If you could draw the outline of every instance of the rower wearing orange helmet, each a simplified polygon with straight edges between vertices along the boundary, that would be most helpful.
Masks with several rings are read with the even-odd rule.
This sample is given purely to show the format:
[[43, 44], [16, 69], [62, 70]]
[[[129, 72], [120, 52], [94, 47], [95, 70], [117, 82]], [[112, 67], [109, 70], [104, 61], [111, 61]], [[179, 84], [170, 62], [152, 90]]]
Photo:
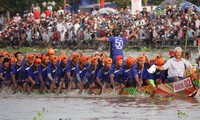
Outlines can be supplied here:
[[73, 53], [72, 52], [71, 57], [68, 63], [66, 73], [67, 71], [67, 77], [69, 81], [68, 90], [70, 91], [71, 88], [75, 88], [75, 83], [74, 79], [76, 75], [75, 68], [79, 61], [79, 59], [80, 55], [77, 53]]
[[48, 83], [47, 69], [49, 62], [49, 56], [45, 54], [42, 56], [42, 63], [39, 67], [38, 69], [40, 82], [41, 82], [41, 88], [40, 86], [41, 90], [42, 92], [43, 90], [46, 86], [47, 81]]
[[87, 70], [88, 58], [86, 56], [82, 56], [80, 59], [79, 64], [77, 64], [75, 69], [76, 75], [75, 79], [76, 78], [75, 84], [76, 82], [78, 89], [79, 87], [79, 93], [77, 94], [81, 94], [81, 93], [84, 87], [87, 87], [85, 86], [86, 84], [85, 83], [89, 84], [88, 83], [87, 74]]
[[28, 77], [26, 81], [26, 85], [24, 89], [27, 90], [32, 91], [33, 88], [41, 89], [39, 88], [42, 86], [41, 82], [39, 78], [39, 74], [38, 69], [42, 62], [41, 59], [37, 58], [36, 58], [33, 65], [30, 67], [27, 73], [28, 75], [27, 74]]
[[59, 78], [58, 73], [58, 57], [54, 55], [52, 56], [51, 57], [51, 61], [47, 67], [47, 73], [48, 79], [50, 90], [50, 92], [53, 92], [54, 88], [58, 87], [58, 82], [59, 84], [58, 78], [59, 80], [58, 76]]
[[95, 87], [96, 79], [99, 69], [98, 65], [98, 61], [97, 57], [94, 56], [90, 58], [91, 63], [88, 68], [87, 73], [87, 77], [89, 85], [89, 93], [93, 92], [92, 91], [92, 87], [93, 89]]
[[60, 58], [61, 63], [58, 65], [58, 72], [60, 76], [60, 80], [58, 81], [60, 81], [58, 91], [57, 93], [58, 95], [63, 87], [63, 84], [65, 84], [66, 89], [67, 87], [69, 82], [67, 76], [67, 71], [66, 73], [67, 69], [68, 61], [68, 57], [66, 55], [62, 55]]
[[110, 77], [111, 83], [113, 87], [113, 88], [117, 86], [121, 83], [122, 79], [122, 75], [123, 69], [122, 71], [122, 66], [124, 62], [124, 61], [123, 57], [119, 55], [119, 56], [116, 57], [116, 61], [115, 64], [113, 64], [112, 68], [111, 66], [109, 73], [110, 71]]
[[98, 72], [97, 78], [97, 82], [100, 86], [101, 88], [105, 90], [104, 88], [106, 88], [110, 87], [110, 82], [111, 84], [109, 71], [112, 65], [112, 59], [110, 58], [106, 58], [105, 63], [105, 64]]

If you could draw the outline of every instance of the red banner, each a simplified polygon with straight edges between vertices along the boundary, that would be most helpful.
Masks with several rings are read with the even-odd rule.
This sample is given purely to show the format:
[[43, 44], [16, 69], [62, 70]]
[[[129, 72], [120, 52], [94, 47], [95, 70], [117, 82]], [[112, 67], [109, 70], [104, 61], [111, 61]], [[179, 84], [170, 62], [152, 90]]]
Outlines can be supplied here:
[[100, 7], [103, 8], [104, 8], [104, 0], [100, 0]]

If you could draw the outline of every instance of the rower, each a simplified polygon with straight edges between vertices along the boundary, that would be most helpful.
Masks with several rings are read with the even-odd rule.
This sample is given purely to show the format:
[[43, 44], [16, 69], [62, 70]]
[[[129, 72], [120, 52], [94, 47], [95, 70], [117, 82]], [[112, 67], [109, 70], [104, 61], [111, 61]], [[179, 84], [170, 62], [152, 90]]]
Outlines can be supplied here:
[[80, 59], [79, 64], [77, 64], [75, 69], [76, 75], [75, 79], [77, 80], [75, 82], [76, 84], [79, 89], [78, 95], [79, 94], [81, 94], [83, 89], [86, 88], [87, 88], [88, 84], [89, 85], [87, 77], [87, 68], [88, 60], [86, 56], [82, 56]]
[[69, 81], [68, 88], [68, 92], [72, 89], [70, 88], [75, 88], [75, 83], [74, 79], [76, 75], [74, 74], [76, 74], [75, 69], [76, 65], [78, 64], [80, 55], [76, 53], [72, 53], [68, 63], [66, 73], [67, 71], [67, 77]]
[[22, 75], [24, 74], [25, 68], [25, 61], [23, 60], [23, 56], [21, 52], [16, 52], [14, 56], [16, 57], [17, 61], [14, 65], [13, 63], [12, 70], [12, 71], [11, 75], [14, 87], [14, 93], [16, 89], [21, 88], [22, 90], [24, 82], [22, 79]]
[[47, 87], [49, 87], [48, 80], [47, 71], [47, 67], [50, 62], [49, 61], [49, 56], [45, 54], [43, 55], [42, 56], [42, 63], [39, 67], [38, 69], [40, 82], [41, 82], [40, 91], [41, 92]]
[[147, 70], [149, 67], [148, 62], [145, 61], [148, 61], [146, 56], [146, 59], [145, 56], [138, 56], [137, 59], [137, 63], [134, 67], [133, 70], [134, 80], [136, 83], [134, 84], [137, 84], [139, 89], [141, 89], [141, 88], [143, 84], [143, 82], [144, 84], [147, 78]]
[[6, 58], [3, 59], [2, 65], [0, 65], [0, 87], [1, 89], [2, 85], [4, 86], [8, 86], [9, 85], [11, 81], [10, 82], [11, 77], [10, 79], [10, 74], [11, 70], [9, 68], [10, 63], [10, 59], [6, 57]]
[[96, 79], [98, 84], [100, 85], [102, 89], [102, 93], [105, 93], [105, 89], [109, 87], [111, 87], [110, 76], [109, 72], [112, 65], [112, 59], [110, 58], [106, 58], [105, 63], [105, 64], [98, 72], [97, 79]]
[[126, 60], [125, 64], [122, 68], [123, 70], [122, 77], [122, 81], [120, 83], [120, 89], [119, 94], [123, 94], [122, 93], [125, 87], [130, 87], [137, 86], [133, 84], [136, 82], [133, 82], [133, 76], [134, 78], [133, 73], [133, 67], [135, 64], [135, 59], [132, 57], [128, 57]]
[[36, 58], [33, 65], [30, 67], [27, 73], [28, 75], [27, 74], [28, 77], [26, 81], [28, 88], [25, 89], [28, 90], [30, 93], [34, 87], [35, 90], [36, 89], [40, 89], [42, 85], [40, 79], [39, 78], [39, 74], [38, 69], [41, 64], [41, 59], [37, 58]]
[[113, 88], [114, 88], [120, 84], [122, 80], [122, 75], [123, 71], [122, 66], [124, 62], [123, 57], [121, 56], [117, 56], [116, 59], [115, 65], [114, 63], [112, 67], [111, 66], [109, 73], [110, 71], [110, 80]]
[[92, 92], [92, 87], [93, 89], [96, 85], [95, 82], [96, 84], [96, 79], [99, 69], [98, 64], [97, 57], [93, 56], [92, 58], [91, 56], [91, 60], [90, 58], [91, 63], [88, 68], [87, 71], [87, 77], [89, 84], [89, 94], [93, 93]]
[[47, 72], [48, 80], [50, 87], [49, 85], [50, 89], [50, 93], [52, 93], [55, 87], [56, 88], [57, 88], [59, 83], [58, 79], [59, 81], [58, 68], [58, 57], [54, 55], [51, 56], [51, 61], [47, 67]]
[[64, 84], [66, 89], [68, 86], [69, 81], [67, 77], [67, 71], [66, 73], [67, 69], [68, 61], [68, 57], [66, 55], [62, 55], [60, 59], [61, 62], [58, 67], [58, 71], [60, 75], [60, 79], [59, 82], [60, 80], [58, 91], [57, 95], [58, 94], [59, 94], [63, 87], [63, 83]]

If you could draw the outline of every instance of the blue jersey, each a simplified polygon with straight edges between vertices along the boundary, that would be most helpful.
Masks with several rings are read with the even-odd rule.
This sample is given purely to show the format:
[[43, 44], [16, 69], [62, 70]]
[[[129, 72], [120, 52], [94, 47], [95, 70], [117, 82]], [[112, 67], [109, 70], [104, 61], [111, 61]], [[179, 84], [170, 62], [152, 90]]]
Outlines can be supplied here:
[[38, 69], [40, 68], [37, 69], [33, 66], [31, 66], [27, 72], [28, 76], [27, 74], [28, 77], [32, 77], [32, 79], [38, 83], [40, 83], [39, 74]]
[[43, 81], [47, 81], [48, 80], [47, 73], [47, 65], [46, 67], [42, 65], [41, 64], [38, 68], [39, 75], [43, 76], [42, 77]]
[[87, 70], [87, 77], [88, 81], [92, 82], [96, 82], [96, 78], [99, 70], [99, 68], [97, 65], [95, 70], [93, 69], [89, 66]]
[[52, 78], [54, 78], [54, 79], [58, 77], [58, 66], [56, 64], [55, 68], [51, 62], [47, 67], [47, 75], [50, 74], [51, 74]]
[[104, 67], [102, 67], [98, 72], [97, 76], [102, 82], [111, 83], [110, 81], [110, 77], [109, 70], [105, 70], [107, 69]]
[[4, 69], [2, 65], [0, 65], [0, 73], [2, 73], [2, 76], [8, 80], [12, 79], [11, 78], [10, 73], [11, 73], [11, 69], [10, 68]]
[[79, 81], [77, 82], [83, 82], [83, 81], [87, 82], [88, 81], [87, 78], [87, 68], [86, 67], [82, 68], [80, 68], [80, 64], [78, 64], [75, 69], [76, 73], [76, 75], [75, 79]]
[[63, 77], [67, 76], [67, 72], [66, 74], [67, 70], [67, 65], [64, 66], [61, 62], [58, 66], [58, 72], [61, 78], [65, 78]]
[[114, 74], [114, 81], [117, 82], [122, 82], [122, 77], [123, 71], [122, 67], [117, 68], [115, 64], [110, 68], [110, 74]]
[[68, 66], [67, 64], [66, 72], [70, 72], [71, 77], [75, 77], [76, 76], [75, 73], [76, 75], [75, 71], [76, 65], [73, 64], [71, 60], [69, 61], [68, 62]]
[[25, 75], [24, 73], [24, 79], [27, 79], [28, 77], [28, 72], [32, 66], [33, 65], [29, 66], [25, 65], [25, 73], [24, 71]]
[[161, 81], [164, 82], [165, 81], [168, 75], [167, 76], [167, 71], [165, 70], [161, 71], [157, 70], [156, 71], [154, 74], [154, 80], [159, 79], [163, 80]]
[[139, 69], [138, 64], [135, 65], [133, 69], [133, 72], [134, 76], [138, 75], [138, 78], [144, 80], [146, 80], [147, 79], [148, 71], [147, 72], [148, 67], [146, 63], [145, 62], [143, 69]]
[[25, 61], [22, 61], [21, 65], [20, 66], [16, 64], [18, 63], [13, 64], [12, 69], [12, 74], [16, 75], [15, 76], [15, 80], [20, 82], [21, 81], [22, 81], [24, 77], [25, 67]]
[[122, 78], [122, 82], [125, 82], [127, 79], [129, 81], [134, 79], [133, 71], [133, 67], [131, 68], [127, 68], [126, 65], [122, 67], [123, 69]]
[[112, 36], [108, 38], [111, 45], [110, 50], [110, 56], [114, 62], [116, 58], [119, 54], [120, 55], [123, 57], [123, 51], [122, 51], [125, 41], [126, 43], [126, 38], [125, 37], [117, 36]]

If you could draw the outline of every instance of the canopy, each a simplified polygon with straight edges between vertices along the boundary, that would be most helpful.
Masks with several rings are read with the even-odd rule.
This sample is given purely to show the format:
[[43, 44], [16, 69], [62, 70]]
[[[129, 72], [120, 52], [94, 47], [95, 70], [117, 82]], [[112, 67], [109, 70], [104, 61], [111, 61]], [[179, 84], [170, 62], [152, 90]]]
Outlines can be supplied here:
[[[159, 6], [163, 9], [165, 9], [166, 5], [168, 4], [172, 6], [176, 5], [176, 0], [164, 0]], [[182, 0], [180, 1], [181, 3], [185, 1], [186, 0]]]
[[186, 8], [191, 7], [189, 6], [194, 6], [195, 7], [195, 11], [200, 11], [200, 7], [197, 6], [189, 2], [184, 2], [180, 5], [180, 9], [183, 10]]
[[106, 7], [108, 8], [101, 8], [99, 11], [99, 13], [103, 14], [107, 13], [106, 14], [112, 13], [116, 13], [116, 10], [112, 8]]

